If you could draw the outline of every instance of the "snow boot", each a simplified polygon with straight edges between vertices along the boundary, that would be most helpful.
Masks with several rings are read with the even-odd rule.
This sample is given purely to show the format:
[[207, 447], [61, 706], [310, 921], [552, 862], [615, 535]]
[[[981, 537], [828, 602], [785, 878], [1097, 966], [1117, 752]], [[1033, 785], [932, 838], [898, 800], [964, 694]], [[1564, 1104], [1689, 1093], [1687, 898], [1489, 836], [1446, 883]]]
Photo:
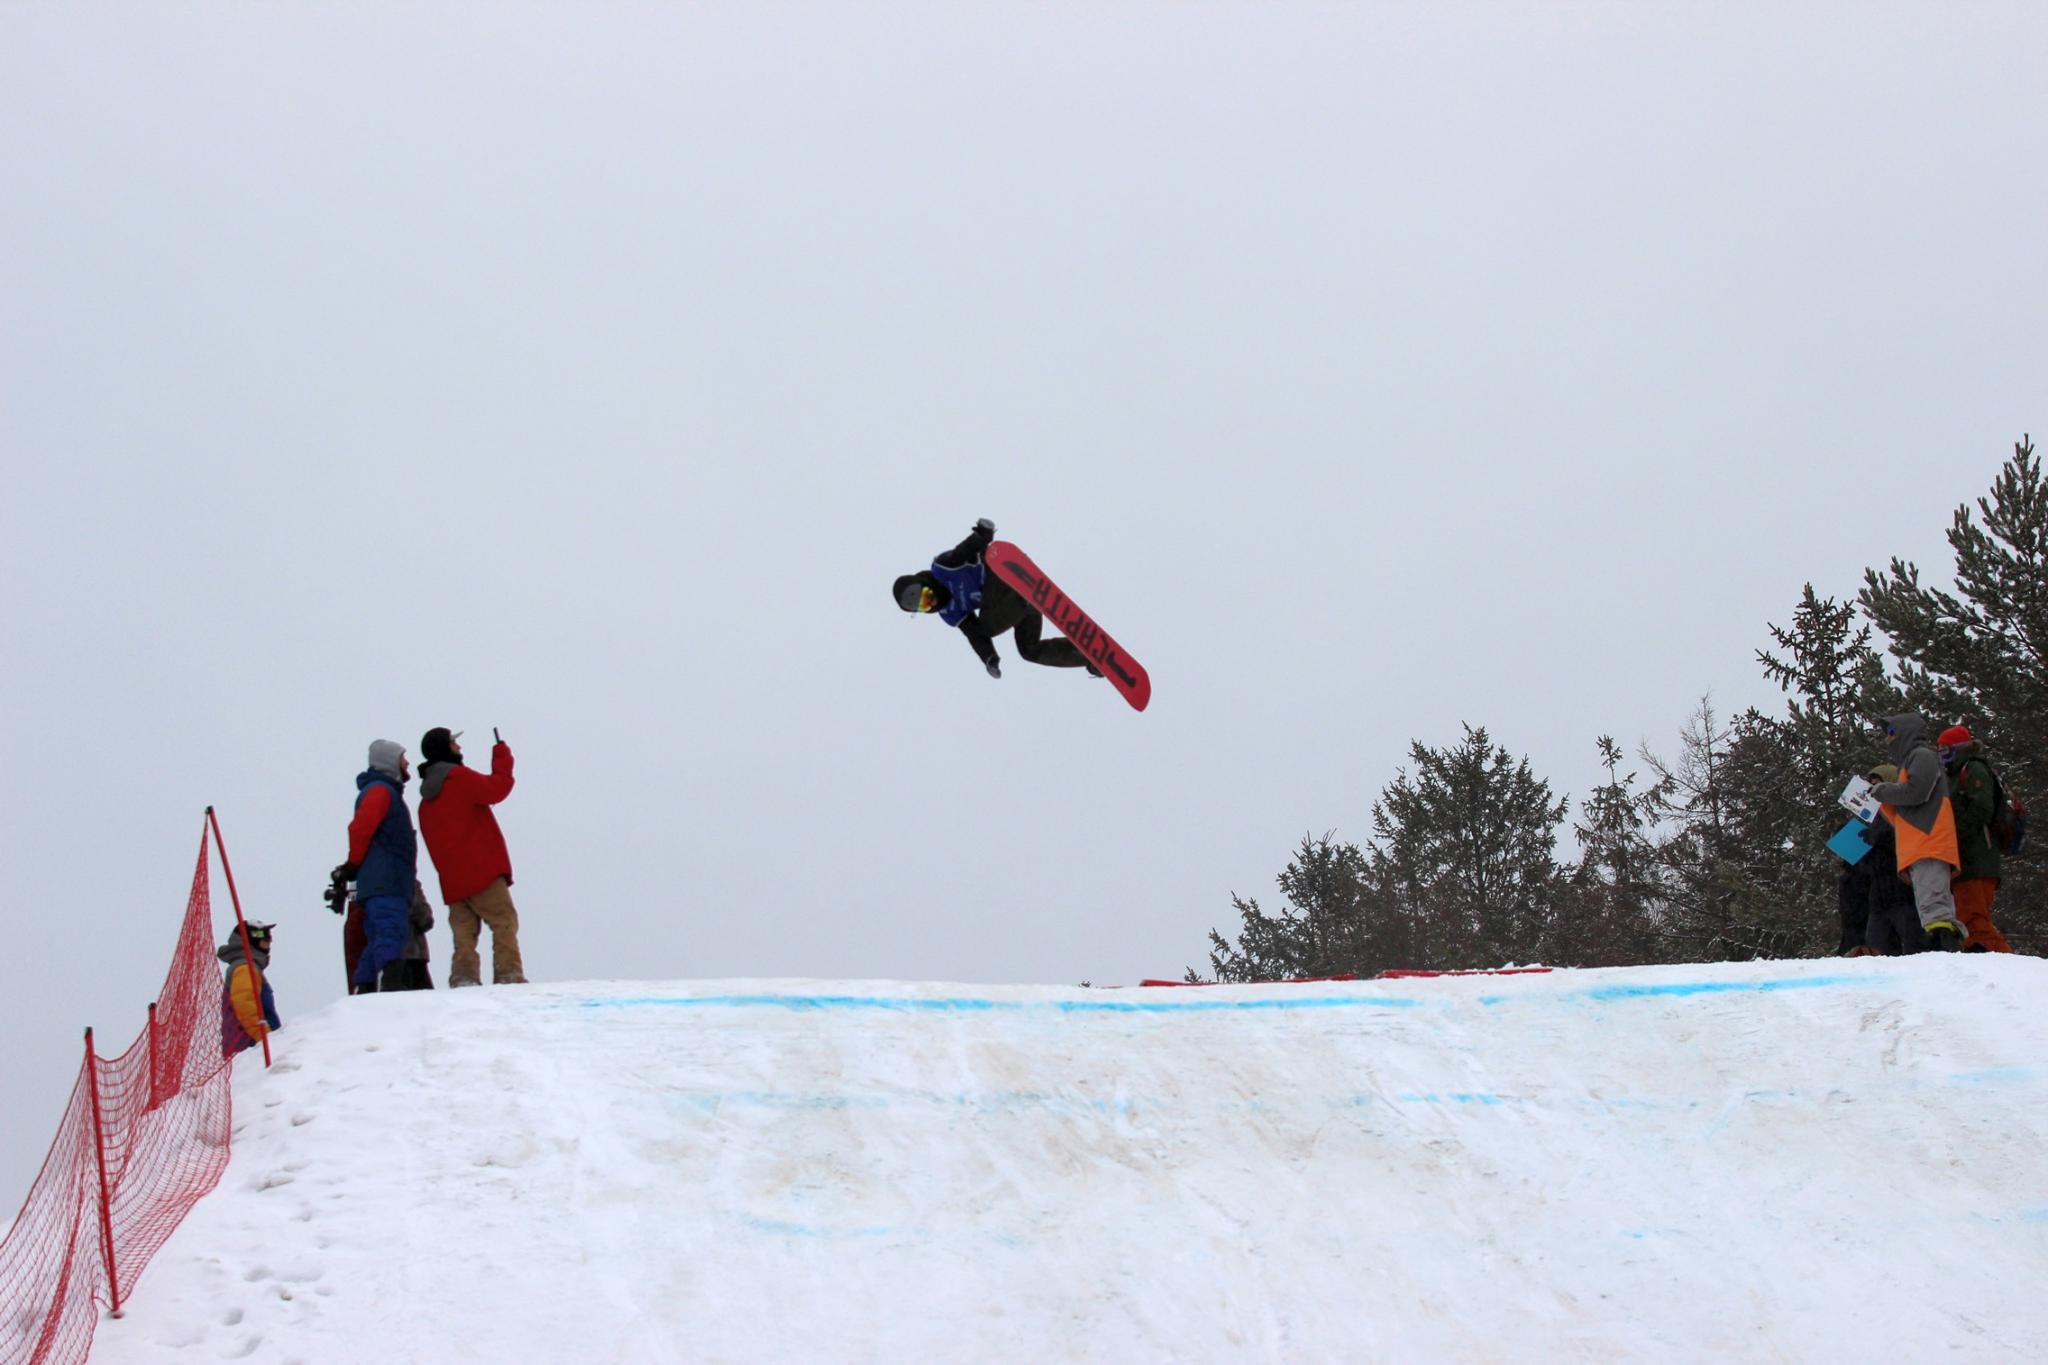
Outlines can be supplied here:
[[1950, 920], [1938, 920], [1925, 926], [1932, 951], [1954, 952], [1961, 949], [1966, 935], [1961, 926]]

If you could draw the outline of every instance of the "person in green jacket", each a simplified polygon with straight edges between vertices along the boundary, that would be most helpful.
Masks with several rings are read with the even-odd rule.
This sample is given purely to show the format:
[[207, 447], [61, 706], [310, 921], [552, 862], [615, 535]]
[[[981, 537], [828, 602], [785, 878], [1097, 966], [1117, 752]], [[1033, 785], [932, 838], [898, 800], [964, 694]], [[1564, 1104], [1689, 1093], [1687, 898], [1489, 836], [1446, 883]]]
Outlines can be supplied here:
[[1993, 922], [1990, 911], [2001, 879], [2002, 858], [1989, 828], [1995, 811], [1996, 779], [1979, 743], [1965, 726], [1958, 724], [1940, 733], [1936, 747], [1950, 781], [1960, 863], [1951, 887], [1958, 915], [1968, 932], [1966, 951], [2012, 952], [2013, 948]]

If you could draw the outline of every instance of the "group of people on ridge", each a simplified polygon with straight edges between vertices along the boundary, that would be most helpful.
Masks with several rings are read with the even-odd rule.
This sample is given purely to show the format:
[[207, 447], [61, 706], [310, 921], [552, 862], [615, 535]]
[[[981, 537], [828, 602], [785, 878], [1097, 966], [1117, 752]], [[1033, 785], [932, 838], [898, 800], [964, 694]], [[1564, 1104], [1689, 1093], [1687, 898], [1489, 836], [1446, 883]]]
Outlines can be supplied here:
[[1886, 718], [1885, 731], [1889, 761], [1865, 773], [1881, 811], [1862, 835], [1873, 851], [1843, 868], [1838, 887], [1843, 955], [1906, 954], [1930, 950], [2012, 952], [2012, 948], [1990, 915], [2000, 881], [2003, 853], [1997, 827], [2005, 795], [1980, 743], [1964, 725], [1951, 726], [1932, 739], [1924, 716], [1909, 713]]
[[[326, 898], [331, 909], [344, 914], [343, 950], [350, 994], [433, 988], [425, 935], [435, 922], [418, 873], [418, 843], [422, 837], [434, 864], [454, 941], [449, 987], [481, 985], [479, 941], [484, 927], [491, 931], [492, 982], [500, 985], [525, 983], [518, 916], [510, 891], [513, 880], [509, 851], [492, 809], [514, 790], [512, 750], [495, 732], [488, 775], [466, 767], [459, 733], [438, 726], [421, 737], [421, 787], [417, 831], [404, 794], [412, 776], [407, 750], [395, 741], [380, 739], [369, 744], [367, 767], [356, 779], [357, 797], [347, 832], [348, 858], [333, 869]], [[216, 955], [228, 968], [223, 985], [223, 1050], [230, 1055], [254, 1044], [280, 1025], [266, 973], [274, 925], [251, 922], [231, 933]]]

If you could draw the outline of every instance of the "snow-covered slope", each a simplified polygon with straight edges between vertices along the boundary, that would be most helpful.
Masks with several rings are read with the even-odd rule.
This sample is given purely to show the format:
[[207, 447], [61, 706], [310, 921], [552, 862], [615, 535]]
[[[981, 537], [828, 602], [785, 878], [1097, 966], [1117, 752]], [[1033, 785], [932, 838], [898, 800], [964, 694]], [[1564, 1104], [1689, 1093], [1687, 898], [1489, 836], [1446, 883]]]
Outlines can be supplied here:
[[272, 1072], [241, 1062], [233, 1167], [140, 1281], [126, 1320], [101, 1324], [99, 1365], [247, 1358], [305, 1364], [913, 1360], [2042, 1360], [2048, 1348], [2048, 962], [1970, 955], [1197, 990], [1117, 990], [798, 982], [571, 984], [352, 1000], [288, 1024]]

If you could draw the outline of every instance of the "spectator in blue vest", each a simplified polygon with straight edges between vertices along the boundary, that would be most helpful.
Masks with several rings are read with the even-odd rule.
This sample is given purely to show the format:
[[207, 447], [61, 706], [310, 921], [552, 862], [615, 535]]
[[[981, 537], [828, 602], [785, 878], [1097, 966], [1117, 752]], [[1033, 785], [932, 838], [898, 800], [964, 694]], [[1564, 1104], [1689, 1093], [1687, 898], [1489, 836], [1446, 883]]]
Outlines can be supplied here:
[[380, 739], [369, 744], [368, 769], [358, 776], [355, 814], [348, 828], [349, 856], [330, 876], [336, 888], [354, 881], [356, 898], [362, 902], [366, 942], [351, 978], [352, 992], [403, 989], [404, 959], [412, 937], [411, 904], [416, 884], [417, 841], [412, 818], [402, 792], [411, 775], [405, 750], [397, 742]]
[[891, 598], [906, 613], [935, 614], [946, 624], [961, 630], [992, 679], [1001, 677], [1000, 659], [992, 637], [1013, 629], [1018, 654], [1028, 662], [1054, 667], [1084, 667], [1092, 676], [1101, 676], [1077, 646], [1062, 638], [1042, 639], [1043, 617], [1026, 599], [1001, 580], [986, 573], [983, 558], [996, 530], [987, 518], [979, 520], [967, 538], [933, 560], [930, 569], [896, 578]]

